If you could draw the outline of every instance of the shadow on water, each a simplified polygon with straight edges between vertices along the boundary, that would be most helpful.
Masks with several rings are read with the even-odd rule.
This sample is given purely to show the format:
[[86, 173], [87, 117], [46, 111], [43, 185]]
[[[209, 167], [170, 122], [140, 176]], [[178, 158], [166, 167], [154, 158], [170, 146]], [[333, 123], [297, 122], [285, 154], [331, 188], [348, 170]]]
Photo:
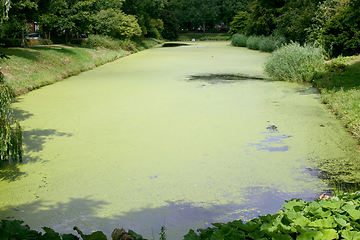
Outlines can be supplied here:
[[171, 43], [165, 43], [161, 46], [166, 48], [169, 47], [176, 47], [185, 46], [189, 46], [189, 44], [183, 43], [173, 43], [169, 42]]
[[191, 81], [201, 81], [206, 82], [211, 84], [222, 83], [232, 83], [243, 80], [266, 80], [265, 78], [257, 76], [252, 76], [241, 74], [205, 74], [203, 75], [192, 75], [186, 80]]
[[10, 182], [15, 181], [26, 175], [25, 173], [20, 171], [19, 167], [17, 164], [3, 163], [0, 162], [0, 181], [5, 181]]
[[[49, 203], [40, 199], [30, 203], [4, 209], [0, 211], [0, 218], [23, 220], [33, 228], [39, 230], [44, 224], [61, 233], [74, 233], [72, 229], [75, 225], [86, 233], [98, 230], [102, 231], [109, 237], [114, 228], [120, 228], [131, 229], [147, 238], [151, 237], [153, 231], [156, 237], [160, 231], [161, 226], [165, 225], [167, 234], [170, 239], [181, 239], [191, 229], [205, 228], [211, 226], [211, 223], [218, 222], [227, 222], [240, 219], [246, 221], [259, 216], [277, 212], [285, 202], [283, 199], [287, 199], [292, 196], [283, 192], [278, 192], [273, 189], [258, 187], [252, 187], [247, 189], [248, 193], [246, 197], [249, 201], [241, 205], [232, 203], [220, 205], [218, 204], [212, 204], [204, 207], [192, 202], [174, 201], [165, 201], [165, 206], [155, 207], [147, 206], [124, 213], [119, 213], [120, 209], [113, 209], [113, 215], [110, 217], [98, 217], [99, 213], [108, 208], [111, 204], [105, 201], [94, 200], [89, 196], [82, 198], [72, 198], [66, 203]], [[302, 198], [305, 200], [313, 200], [310, 195]], [[46, 222], [40, 219], [47, 219]]]
[[[21, 164], [31, 163], [39, 161], [44, 161], [39, 157], [32, 157], [31, 153], [35, 152], [39, 152], [43, 150], [43, 146], [47, 141], [52, 139], [53, 136], [70, 137], [73, 135], [71, 134], [57, 131], [56, 129], [33, 129], [28, 131], [23, 129], [23, 143], [24, 153], [23, 160]], [[25, 173], [20, 171], [18, 164], [14, 163], [0, 163], [0, 180], [9, 182], [18, 180], [22, 177], [26, 175]], [[13, 115], [17, 120], [22, 121], [30, 118], [34, 115], [27, 111], [17, 108], [13, 108]], [[19, 98], [13, 100], [13, 102], [19, 102], [22, 100]]]

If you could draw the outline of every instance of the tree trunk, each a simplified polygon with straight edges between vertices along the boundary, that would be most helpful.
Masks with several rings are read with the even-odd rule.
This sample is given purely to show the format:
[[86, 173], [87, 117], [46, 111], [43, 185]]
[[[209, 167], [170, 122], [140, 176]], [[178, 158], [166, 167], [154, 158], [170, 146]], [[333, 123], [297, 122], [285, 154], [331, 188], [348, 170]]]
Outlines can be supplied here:
[[68, 45], [68, 30], [66, 28], [65, 32], [66, 38], [66, 45]]
[[25, 48], [25, 35], [24, 37], [25, 33], [24, 29], [22, 29], [21, 34], [21, 40], [22, 38], [21, 43], [21, 47], [24, 48]]
[[205, 23], [203, 23], [203, 37], [205, 37]]

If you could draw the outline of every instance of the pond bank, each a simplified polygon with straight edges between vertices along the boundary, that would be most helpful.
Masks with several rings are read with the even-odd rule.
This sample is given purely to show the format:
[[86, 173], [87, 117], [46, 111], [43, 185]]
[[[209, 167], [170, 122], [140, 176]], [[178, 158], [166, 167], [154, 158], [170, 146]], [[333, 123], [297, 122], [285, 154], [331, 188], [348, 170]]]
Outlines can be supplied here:
[[[11, 91], [13, 96], [18, 96], [38, 88], [55, 83], [64, 79], [95, 68], [99, 66], [125, 56], [129, 55], [134, 52], [126, 51], [122, 49], [117, 50], [113, 50], [102, 48], [95, 49], [76, 46], [56, 45], [40, 46], [24, 48], [5, 48], [1, 51], [10, 58], [8, 59], [0, 59], [1, 70], [5, 76], [5, 84]], [[160, 43], [160, 41], [147, 39], [142, 46], [138, 46], [137, 51], [146, 48], [152, 47]]]

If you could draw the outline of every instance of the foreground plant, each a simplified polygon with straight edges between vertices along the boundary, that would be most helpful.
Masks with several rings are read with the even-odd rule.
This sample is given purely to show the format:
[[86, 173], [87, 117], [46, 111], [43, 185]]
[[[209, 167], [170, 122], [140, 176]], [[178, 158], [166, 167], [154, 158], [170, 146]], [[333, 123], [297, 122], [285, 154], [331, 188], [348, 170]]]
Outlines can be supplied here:
[[3, 84], [3, 75], [0, 71], [0, 161], [6, 161], [10, 162], [12, 160], [22, 161], [22, 131], [20, 125], [12, 115], [11, 102], [11, 98], [9, 89]]
[[332, 197], [329, 199], [324, 199], [307, 202], [300, 199], [294, 199], [287, 202], [279, 212], [273, 215], [260, 216], [246, 223], [239, 220], [227, 223], [214, 223], [212, 228], [202, 229], [198, 229], [196, 234], [195, 230], [190, 230], [188, 234], [184, 236], [184, 240], [200, 240], [241, 239], [295, 239], [300, 240], [315, 239], [360, 239], [360, 209], [360, 192], [355, 192]]
[[306, 44], [302, 46], [298, 43], [292, 42], [276, 50], [272, 53], [270, 57], [265, 64], [264, 67], [265, 72], [270, 76], [278, 80], [293, 82], [311, 82], [316, 74], [324, 70], [324, 55], [322, 49], [310, 44]]

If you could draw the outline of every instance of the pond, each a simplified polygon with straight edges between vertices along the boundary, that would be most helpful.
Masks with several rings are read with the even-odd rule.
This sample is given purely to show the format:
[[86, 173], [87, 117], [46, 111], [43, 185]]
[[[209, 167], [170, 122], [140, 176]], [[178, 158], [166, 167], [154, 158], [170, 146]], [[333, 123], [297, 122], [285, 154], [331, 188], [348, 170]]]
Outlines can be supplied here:
[[229, 42], [192, 42], [187, 45], [172, 47], [159, 47], [137, 53], [63, 81], [37, 90], [17, 98], [13, 106], [24, 130], [24, 163], [11, 175], [2, 175], [0, 185], [0, 219], [20, 219], [33, 228], [39, 229], [43, 226], [51, 227], [62, 233], [74, 233], [72, 228], [77, 225], [85, 234], [97, 230], [103, 231], [109, 236], [114, 228], [129, 228], [146, 237], [157, 239], [161, 226], [165, 225], [168, 239], [180, 239], [191, 229], [204, 228], [215, 222], [226, 222], [240, 218], [245, 221], [261, 215], [277, 212], [287, 199], [298, 198], [313, 200], [329, 188], [319, 175], [316, 167], [322, 159], [347, 158], [356, 151], [357, 144], [322, 104], [317, 90], [306, 84], [295, 84], [267, 80], [261, 67], [270, 54], [230, 46]]

